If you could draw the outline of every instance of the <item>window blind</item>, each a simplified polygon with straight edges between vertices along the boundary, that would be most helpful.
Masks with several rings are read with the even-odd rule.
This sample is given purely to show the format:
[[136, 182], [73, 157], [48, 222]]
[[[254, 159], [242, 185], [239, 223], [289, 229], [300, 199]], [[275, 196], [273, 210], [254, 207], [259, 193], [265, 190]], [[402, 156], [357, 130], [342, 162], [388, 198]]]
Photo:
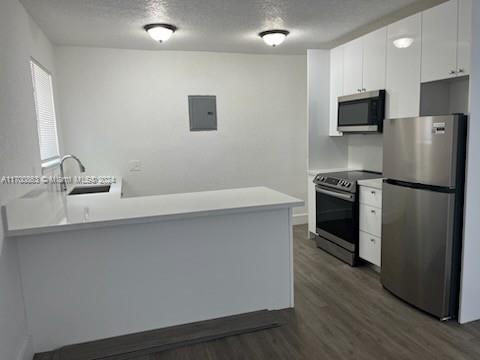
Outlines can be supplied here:
[[32, 59], [31, 64], [31, 69], [34, 93], [35, 104], [40, 152], [42, 164], [49, 162], [59, 157], [59, 148], [54, 104], [52, 80], [51, 75]]

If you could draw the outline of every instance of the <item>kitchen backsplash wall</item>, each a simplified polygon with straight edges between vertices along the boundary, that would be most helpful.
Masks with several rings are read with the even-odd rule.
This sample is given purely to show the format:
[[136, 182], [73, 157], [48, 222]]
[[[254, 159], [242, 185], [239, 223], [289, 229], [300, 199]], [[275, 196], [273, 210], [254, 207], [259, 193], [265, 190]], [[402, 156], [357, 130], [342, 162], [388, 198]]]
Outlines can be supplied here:
[[352, 169], [361, 169], [382, 172], [383, 164], [383, 134], [369, 134], [367, 135], [359, 134], [344, 135], [348, 138], [348, 167]]

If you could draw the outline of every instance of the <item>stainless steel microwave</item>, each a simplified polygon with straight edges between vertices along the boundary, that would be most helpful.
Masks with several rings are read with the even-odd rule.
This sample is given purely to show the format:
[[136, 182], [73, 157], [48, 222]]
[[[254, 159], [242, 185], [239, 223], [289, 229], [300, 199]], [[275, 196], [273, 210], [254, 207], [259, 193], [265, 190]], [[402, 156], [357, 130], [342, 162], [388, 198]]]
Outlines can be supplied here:
[[342, 96], [338, 98], [338, 131], [349, 133], [355, 133], [382, 132], [383, 128], [383, 122], [385, 115], [385, 90], [376, 90], [352, 95]]

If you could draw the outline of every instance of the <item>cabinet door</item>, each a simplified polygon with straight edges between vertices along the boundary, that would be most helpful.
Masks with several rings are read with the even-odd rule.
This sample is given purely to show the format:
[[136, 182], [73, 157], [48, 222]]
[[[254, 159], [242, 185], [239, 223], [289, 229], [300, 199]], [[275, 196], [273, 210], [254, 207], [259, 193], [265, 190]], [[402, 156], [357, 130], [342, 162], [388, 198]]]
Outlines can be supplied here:
[[426, 82], [443, 79], [456, 76], [457, 66], [457, 25], [458, 19], [457, 15], [458, 9], [458, 0], [451, 0], [427, 10], [422, 13], [422, 82]]
[[363, 259], [380, 267], [381, 267], [381, 238], [367, 233], [360, 230], [359, 237], [359, 256]]
[[363, 38], [358, 38], [344, 45], [344, 78], [343, 85], [344, 95], [348, 95], [357, 93], [362, 90], [363, 58]]
[[360, 208], [359, 225], [360, 230], [379, 237], [381, 236], [382, 216], [382, 210], [378, 208], [363, 204], [361, 204], [359, 208]]
[[338, 97], [343, 95], [343, 72], [344, 50], [342, 46], [335, 48], [330, 51], [330, 113], [329, 136], [340, 136], [343, 134], [337, 130], [338, 106]]
[[367, 91], [382, 89], [385, 89], [386, 56], [387, 27], [385, 27], [370, 33], [363, 37], [363, 88]]
[[[419, 116], [420, 102], [420, 78], [421, 56], [421, 14], [416, 14], [389, 25], [387, 31], [388, 35], [387, 42], [387, 61], [386, 84], [387, 95], [386, 106], [386, 118], [412, 117]], [[408, 37], [414, 40], [410, 47], [402, 48], [397, 48], [392, 41], [404, 37]]]
[[382, 204], [382, 191], [377, 189], [372, 188], [365, 186], [360, 186], [360, 204], [362, 204], [369, 205], [374, 207], [381, 208]]
[[307, 183], [308, 217], [308, 228], [309, 232], [314, 233], [316, 233], [316, 208], [315, 204], [316, 200], [315, 191], [315, 186], [313, 182], [314, 176], [312, 175], [308, 175], [307, 178], [308, 183]]
[[470, 73], [471, 30], [472, 22], [472, 0], [459, 0], [458, 17], [458, 28], [457, 61], [457, 65], [458, 75], [466, 75]]

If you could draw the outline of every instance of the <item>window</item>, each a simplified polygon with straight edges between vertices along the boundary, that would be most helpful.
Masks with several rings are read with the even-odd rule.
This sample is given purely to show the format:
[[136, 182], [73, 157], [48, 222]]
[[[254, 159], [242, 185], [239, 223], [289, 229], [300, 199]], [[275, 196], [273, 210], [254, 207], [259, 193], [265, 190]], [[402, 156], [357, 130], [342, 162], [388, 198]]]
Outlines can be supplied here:
[[59, 158], [59, 148], [54, 104], [52, 80], [51, 74], [35, 61], [30, 60], [33, 85], [39, 142], [42, 167], [47, 167], [56, 163]]

